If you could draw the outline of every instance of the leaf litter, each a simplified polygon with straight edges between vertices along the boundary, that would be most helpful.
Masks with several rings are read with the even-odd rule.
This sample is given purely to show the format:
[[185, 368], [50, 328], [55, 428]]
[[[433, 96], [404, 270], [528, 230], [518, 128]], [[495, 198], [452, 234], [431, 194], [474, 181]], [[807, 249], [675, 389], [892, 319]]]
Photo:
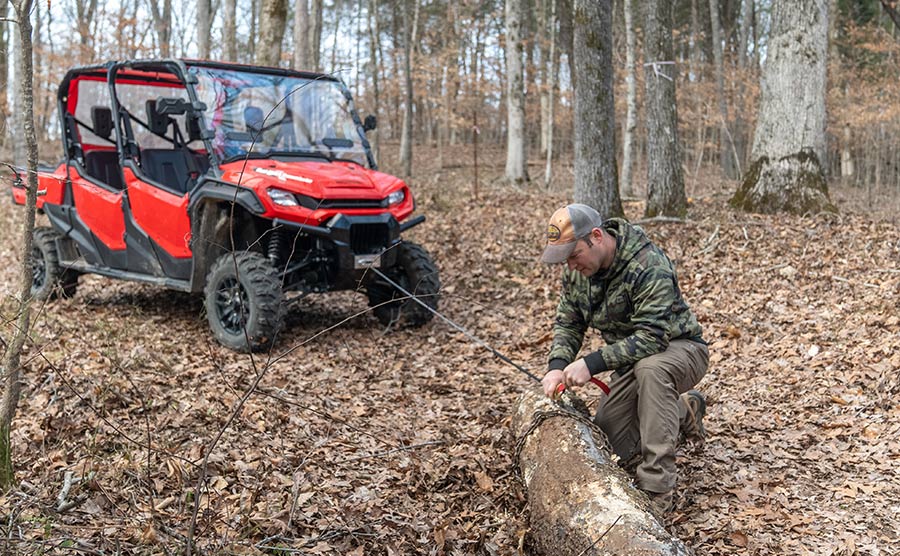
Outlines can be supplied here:
[[[25, 384], [12, 435], [19, 487], [1, 497], [3, 543], [18, 550], [155, 553], [182, 549], [199, 495], [194, 541], [205, 554], [259, 554], [293, 550], [308, 554], [515, 554], [528, 548], [525, 494], [516, 480], [508, 418], [520, 392], [536, 385], [436, 319], [421, 329], [384, 330], [370, 313], [354, 319], [305, 344], [304, 340], [365, 308], [364, 296], [350, 292], [307, 297], [296, 304], [273, 353], [248, 358], [213, 343], [197, 297], [96, 277], [83, 277], [76, 297], [39, 306], [26, 356]], [[647, 223], [644, 227], [677, 263], [681, 285], [711, 344], [711, 366], [700, 387], [709, 397], [706, 447], [679, 451], [679, 489], [666, 525], [700, 554], [900, 554], [900, 380], [900, 232], [896, 222], [843, 207], [841, 216], [766, 216], [737, 213], [727, 207], [727, 186], [709, 180], [705, 196], [693, 199], [686, 223]], [[464, 170], [453, 170], [416, 185], [419, 205], [429, 221], [409, 235], [433, 252], [442, 272], [443, 313], [534, 373], [543, 373], [560, 271], [537, 264], [545, 217], [567, 201], [563, 193], [483, 185], [480, 200], [472, 200]], [[208, 458], [207, 479], [198, 493], [199, 468], [209, 444], [261, 370], [266, 374]], [[20, 211], [3, 203], [0, 248], [8, 262], [15, 260]], [[15, 291], [14, 264], [3, 269], [4, 299]], [[641, 204], [628, 202], [625, 209], [639, 219]], [[597, 391], [581, 390], [590, 405], [597, 402]], [[11, 318], [10, 302], [3, 303], [4, 323]]]

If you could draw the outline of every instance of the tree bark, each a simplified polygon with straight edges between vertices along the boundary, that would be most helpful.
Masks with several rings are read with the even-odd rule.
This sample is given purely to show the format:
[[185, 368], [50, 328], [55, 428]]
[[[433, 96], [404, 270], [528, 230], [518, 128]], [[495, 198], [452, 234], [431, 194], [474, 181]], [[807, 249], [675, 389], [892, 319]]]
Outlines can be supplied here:
[[633, 174], [633, 149], [637, 124], [636, 82], [635, 67], [636, 40], [633, 21], [634, 7], [633, 0], [623, 0], [624, 24], [626, 39], [626, 117], [623, 133], [622, 189], [625, 197], [634, 197]]
[[12, 337], [7, 346], [0, 375], [4, 389], [0, 395], [0, 490], [6, 491], [15, 483], [14, 470], [11, 456], [10, 433], [21, 392], [21, 353], [28, 335], [30, 323], [32, 272], [32, 255], [37, 183], [38, 148], [34, 124], [32, 51], [30, 13], [33, 0], [19, 0], [12, 3], [18, 23], [19, 50], [16, 51], [20, 60], [21, 73], [16, 74], [19, 79], [23, 128], [14, 131], [24, 134], [27, 154], [26, 200], [21, 249], [21, 259], [17, 321]]
[[[0, 25], [0, 77], [5, 85], [7, 83], [9, 72], [9, 57], [11, 38], [8, 34], [9, 25], [5, 22]], [[9, 109], [7, 91], [7, 86], [0, 86], [0, 121], [7, 122], [9, 117]], [[0, 128], [0, 147], [5, 148], [8, 143], [8, 139], [11, 134], [8, 124], [3, 124]], [[0, 18], [5, 20], [8, 16], [8, 12], [9, 6], [8, 2], [0, 1]]]
[[550, 40], [549, 57], [546, 62], [548, 79], [547, 96], [546, 127], [546, 156], [545, 165], [544, 182], [545, 188], [549, 188], [553, 177], [552, 168], [554, 130], [556, 74], [557, 43], [556, 32], [557, 0], [551, 0], [550, 21]]
[[[170, 57], [171, 47], [171, 33], [172, 5], [171, 0], [162, 0], [162, 8], [160, 9], [159, 0], [150, 0], [149, 4], [151, 9], [151, 14], [154, 22], [157, 38], [160, 57], [165, 58]], [[96, 0], [91, 0], [93, 5], [96, 6]], [[85, 44], [83, 37], [83, 44]]]
[[210, 59], [210, 49], [212, 26], [212, 21], [214, 17], [212, 0], [198, 0], [196, 5], [197, 7], [197, 16], [198, 56], [202, 59]]
[[257, 49], [256, 63], [265, 66], [279, 67], [281, 55], [281, 47], [285, 31], [287, 16], [287, 0], [264, 0], [261, 8], [259, 29], [259, 41]]
[[223, 53], [226, 61], [237, 61], [236, 19], [236, 14], [237, 0], [225, 0], [223, 30]]
[[575, 169], [574, 198], [576, 202], [586, 204], [596, 209], [603, 218], [621, 216], [623, 212], [618, 189], [618, 175], [617, 171], [612, 60], [612, 13], [611, 0], [575, 0], [573, 16], [574, 20], [574, 51], [576, 71], [579, 77], [575, 90], [574, 124], [575, 128]]
[[735, 158], [733, 154], [735, 150], [728, 124], [729, 119], [727, 102], [725, 96], [724, 85], [723, 34], [718, 11], [718, 0], [709, 0], [713, 55], [716, 84], [716, 98], [719, 111], [719, 143], [720, 165], [725, 175], [730, 179], [734, 179], [738, 177]]
[[506, 0], [506, 35], [507, 95], [507, 154], [505, 172], [505, 179], [513, 183], [522, 183], [528, 181], [528, 176], [525, 143], [525, 100], [523, 59], [524, 49], [522, 38], [522, 23], [524, 12], [523, 0]]
[[683, 217], [687, 210], [678, 127], [676, 103], [676, 89], [677, 67], [674, 63], [672, 36], [672, 0], [650, 0], [644, 3], [645, 15], [645, 79], [647, 112], [646, 119], [648, 158], [648, 198], [645, 213], [646, 217], [667, 216]]
[[404, 41], [403, 50], [404, 83], [405, 105], [402, 128], [400, 153], [404, 176], [408, 178], [412, 176], [412, 162], [413, 150], [412, 146], [413, 108], [414, 97], [412, 75], [412, 55], [415, 33], [415, 21], [418, 16], [419, 0], [413, 0], [415, 7], [412, 17], [413, 21], [410, 21], [409, 6], [406, 1], [406, 7], [403, 11], [403, 35]]
[[670, 536], [662, 525], [647, 511], [648, 503], [646, 496], [634, 486], [623, 470], [612, 460], [604, 439], [596, 439], [584, 403], [569, 393], [564, 394], [558, 403], [550, 400], [537, 390], [529, 390], [521, 396], [512, 420], [512, 429], [517, 440], [518, 468], [524, 480], [529, 509], [531, 546], [535, 554], [561, 556], [586, 556], [615, 554], [619, 556], [688, 555], [692, 552], [680, 541]]
[[761, 81], [760, 108], [749, 167], [738, 190], [731, 200], [732, 206], [746, 211], [767, 213], [786, 212], [801, 214], [837, 210], [830, 201], [824, 172], [826, 111], [825, 104], [827, 55], [828, 0], [779, 0], [773, 3], [771, 34]]
[[[369, 23], [370, 45], [369, 61], [372, 86], [373, 102], [373, 109], [372, 114], [379, 116], [380, 104], [379, 77], [379, 55], [380, 35], [378, 21], [378, 0], [369, 0]], [[378, 127], [371, 132], [371, 146], [376, 164], [380, 159], [380, 132]]]
[[311, 69], [315, 71], [322, 71], [321, 60], [321, 39], [323, 23], [323, 0], [311, 0], [309, 17], [310, 29], [308, 36], [308, 52], [310, 57]]

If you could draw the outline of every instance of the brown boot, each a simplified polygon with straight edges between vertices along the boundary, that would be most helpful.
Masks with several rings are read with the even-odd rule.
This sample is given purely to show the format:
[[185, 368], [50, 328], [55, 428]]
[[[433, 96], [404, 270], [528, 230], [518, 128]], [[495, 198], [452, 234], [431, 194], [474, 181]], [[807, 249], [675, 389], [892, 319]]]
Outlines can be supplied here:
[[673, 492], [669, 491], [664, 493], [656, 493], [647, 491], [647, 494], [650, 500], [650, 510], [655, 516], [661, 520], [665, 518], [668, 513], [673, 507]]
[[702, 421], [706, 412], [706, 401], [703, 395], [697, 390], [690, 390], [681, 395], [682, 402], [686, 405], [688, 412], [688, 419], [686, 423], [682, 423], [681, 430], [682, 435], [685, 440], [689, 440], [701, 446], [705, 443], [706, 432]]

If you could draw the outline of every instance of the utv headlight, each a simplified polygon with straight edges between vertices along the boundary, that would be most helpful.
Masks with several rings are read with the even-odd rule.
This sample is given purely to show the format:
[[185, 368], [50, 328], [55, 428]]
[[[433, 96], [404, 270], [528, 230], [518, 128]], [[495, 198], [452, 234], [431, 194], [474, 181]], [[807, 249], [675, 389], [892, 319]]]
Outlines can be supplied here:
[[298, 206], [299, 204], [293, 193], [283, 190], [275, 188], [270, 188], [267, 192], [273, 203], [280, 206]]
[[398, 204], [404, 201], [405, 197], [405, 192], [402, 188], [389, 194], [387, 198], [387, 205], [389, 206], [393, 205]]

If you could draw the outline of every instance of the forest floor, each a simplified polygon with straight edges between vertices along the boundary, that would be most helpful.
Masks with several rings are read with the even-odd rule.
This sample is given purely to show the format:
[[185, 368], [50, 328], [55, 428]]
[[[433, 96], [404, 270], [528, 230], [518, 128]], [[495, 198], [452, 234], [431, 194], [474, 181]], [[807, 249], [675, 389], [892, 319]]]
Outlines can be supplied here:
[[[24, 388], [12, 435], [19, 487], [0, 497], [0, 547], [18, 554], [155, 554], [183, 552], [188, 535], [205, 554], [528, 554], [524, 492], [515, 477], [509, 418], [520, 392], [536, 385], [437, 319], [421, 329], [384, 330], [366, 309], [365, 297], [349, 292], [306, 297], [295, 304], [272, 355], [247, 356], [229, 351], [211, 341], [199, 298], [141, 285], [83, 276], [76, 297], [37, 307], [25, 360]], [[710, 342], [711, 366], [700, 387], [709, 397], [706, 447], [680, 454], [676, 507], [665, 524], [699, 554], [900, 555], [900, 233], [896, 197], [868, 199], [852, 190], [833, 190], [841, 215], [763, 216], [734, 212], [726, 203], [736, 184], [705, 178], [688, 184], [692, 201], [686, 223], [646, 223], [645, 230], [677, 263], [682, 288]], [[532, 372], [542, 375], [557, 296], [559, 270], [538, 264], [546, 218], [569, 198], [571, 171], [549, 193], [536, 185], [517, 190], [491, 182], [503, 165], [481, 167], [480, 199], [473, 200], [471, 167], [437, 170], [434, 153], [420, 148], [412, 186], [427, 222], [409, 235], [429, 249], [441, 268], [441, 311]], [[9, 329], [22, 212], [3, 194], [0, 209], [0, 292], [6, 334]], [[642, 203], [630, 200], [625, 206], [631, 219], [641, 218]], [[234, 415], [236, 406], [261, 372], [259, 386]], [[578, 392], [593, 406], [599, 391], [587, 387]], [[207, 480], [198, 486], [204, 455], [208, 455]], [[503, 160], [500, 153], [484, 153], [482, 160]]]

